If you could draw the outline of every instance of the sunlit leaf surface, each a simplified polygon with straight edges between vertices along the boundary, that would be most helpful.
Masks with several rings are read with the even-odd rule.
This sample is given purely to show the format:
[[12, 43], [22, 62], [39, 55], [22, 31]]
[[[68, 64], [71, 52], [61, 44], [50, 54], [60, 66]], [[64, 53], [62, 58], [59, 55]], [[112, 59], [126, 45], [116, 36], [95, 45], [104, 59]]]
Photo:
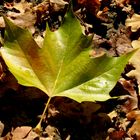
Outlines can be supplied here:
[[110, 98], [109, 93], [116, 83], [120, 76], [120, 75], [129, 59], [133, 53], [128, 54], [120, 57], [108, 57], [105, 55], [97, 58], [93, 58], [89, 56], [90, 47], [92, 42], [92, 36], [90, 37], [84, 36], [79, 22], [70, 10], [66, 15], [63, 23], [60, 28], [56, 32], [52, 32], [47, 28], [43, 46], [44, 47], [40, 48], [33, 39], [30, 33], [26, 30], [18, 27], [12, 23], [6, 18], [5, 19], [6, 24], [5, 41], [4, 47], [1, 48], [1, 53], [9, 69], [17, 79], [20, 84], [27, 86], [31, 86], [36, 87], [40, 89], [46, 93], [50, 97], [59, 96], [63, 96], [68, 97], [75, 100], [79, 102], [86, 101], [104, 101]]

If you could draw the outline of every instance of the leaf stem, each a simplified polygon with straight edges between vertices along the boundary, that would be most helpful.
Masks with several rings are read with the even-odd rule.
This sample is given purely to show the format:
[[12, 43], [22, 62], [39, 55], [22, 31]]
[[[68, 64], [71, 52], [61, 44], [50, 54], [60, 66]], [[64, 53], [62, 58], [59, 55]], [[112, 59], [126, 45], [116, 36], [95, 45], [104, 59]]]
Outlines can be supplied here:
[[40, 133], [42, 130], [41, 124], [44, 118], [46, 112], [48, 108], [48, 106], [52, 97], [49, 97], [47, 101], [46, 105], [42, 114], [39, 122], [35, 128], [34, 129], [35, 132]]

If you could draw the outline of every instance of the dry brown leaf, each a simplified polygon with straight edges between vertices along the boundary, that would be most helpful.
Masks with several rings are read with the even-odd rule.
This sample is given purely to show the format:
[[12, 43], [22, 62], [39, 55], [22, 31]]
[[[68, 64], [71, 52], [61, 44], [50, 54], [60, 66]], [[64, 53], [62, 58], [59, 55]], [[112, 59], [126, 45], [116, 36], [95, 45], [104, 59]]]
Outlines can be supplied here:
[[122, 7], [130, 2], [128, 1], [130, 0], [115, 0], [115, 3], [121, 7]]
[[128, 135], [132, 136], [136, 135], [137, 139], [138, 140], [140, 140], [140, 110], [136, 110], [138, 111], [133, 111], [129, 113], [126, 115], [129, 121], [130, 120], [134, 120], [135, 119], [136, 120], [132, 126], [128, 131]]
[[117, 131], [116, 130], [111, 133], [109, 133], [109, 139], [112, 140], [122, 140], [125, 134], [125, 131], [121, 130]]
[[[135, 68], [135, 69], [130, 71], [127, 75], [127, 76], [131, 77], [135, 77], [137, 79], [139, 90], [140, 92], [140, 51], [139, 49], [129, 61]], [[132, 42], [132, 44], [133, 48], [137, 49], [140, 48], [140, 37], [139, 39]]]
[[76, 0], [80, 6], [81, 5], [83, 7], [85, 7], [89, 13], [93, 15], [97, 15], [97, 14], [99, 11], [101, 5], [100, 0]]
[[132, 45], [135, 49], [140, 48], [140, 38], [137, 40], [132, 41]]
[[58, 111], [61, 112], [62, 115], [69, 118], [70, 117], [76, 119], [80, 121], [80, 123], [87, 124], [92, 121], [93, 117], [92, 115], [97, 111], [100, 109], [101, 105], [97, 103], [91, 102], [82, 102], [80, 105], [79, 103], [74, 101], [67, 98], [68, 99], [64, 98], [58, 97], [53, 101], [53, 104]]
[[5, 26], [4, 20], [3, 17], [0, 17], [0, 28], [4, 28]]
[[134, 32], [136, 32], [140, 27], [140, 15], [139, 15], [135, 13], [134, 13], [132, 17], [131, 18], [127, 18], [125, 24], [128, 28], [130, 26], [131, 27], [131, 31]]
[[23, 126], [21, 127], [17, 127], [12, 133], [11, 131], [12, 135], [12, 140], [21, 140], [25, 138], [29, 133], [31, 131], [32, 127], [27, 126]]
[[28, 28], [31, 32], [32, 33], [36, 32], [35, 31], [34, 25], [36, 22], [36, 14], [33, 9], [33, 4], [25, 1], [23, 0], [19, 3], [14, 2], [13, 4], [13, 8], [19, 11], [17, 14], [17, 12], [13, 12], [11, 11], [7, 12], [7, 15], [9, 18], [10, 19], [17, 25], [24, 28]]
[[2, 134], [4, 129], [4, 125], [0, 120], [0, 138]]
[[61, 140], [60, 134], [57, 128], [54, 127], [50, 125], [48, 125], [45, 129], [45, 130], [48, 135], [48, 136], [47, 140]]
[[50, 0], [50, 4], [53, 4], [54, 10], [57, 11], [59, 11], [62, 7], [63, 9], [65, 5], [69, 3], [62, 0]]
[[42, 36], [39, 35], [34, 38], [34, 39], [40, 48], [42, 48], [44, 39]]
[[39, 139], [39, 135], [33, 131], [30, 131], [30, 132], [27, 137], [22, 140], [32, 140]]
[[126, 80], [122, 78], [118, 81], [121, 83], [124, 88], [124, 89], [128, 91], [130, 95], [124, 95], [120, 97], [120, 100], [124, 100], [125, 99], [126, 100], [122, 106], [121, 104], [121, 108], [123, 112], [127, 113], [133, 110], [138, 108], [138, 100], [136, 91], [134, 87], [135, 87], [135, 86], [132, 80]]
[[0, 61], [0, 81], [2, 79], [3, 71], [2, 65]]

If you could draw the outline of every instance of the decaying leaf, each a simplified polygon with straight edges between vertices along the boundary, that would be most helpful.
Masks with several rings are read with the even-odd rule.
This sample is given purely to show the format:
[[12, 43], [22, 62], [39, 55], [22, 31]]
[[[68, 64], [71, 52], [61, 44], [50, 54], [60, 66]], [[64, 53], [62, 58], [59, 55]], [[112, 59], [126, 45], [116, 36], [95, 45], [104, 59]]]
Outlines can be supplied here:
[[127, 18], [126, 21], [125, 25], [128, 27], [130, 26], [131, 27], [131, 31], [134, 32], [136, 32], [140, 27], [140, 15], [139, 15], [135, 13], [134, 13], [132, 17], [131, 18]]
[[90, 48], [92, 41], [92, 36], [86, 36], [82, 34], [82, 30], [79, 22], [76, 18], [71, 10], [69, 10], [66, 15], [63, 23], [59, 29], [54, 32], [50, 31], [47, 26], [46, 35], [44, 41], [43, 47], [41, 48], [37, 45], [28, 31], [16, 26], [6, 18], [5, 19], [6, 24], [5, 41], [4, 47], [1, 48], [1, 52], [4, 59], [9, 69], [14, 75], [17, 79], [19, 83], [25, 86], [31, 86], [36, 87], [40, 89], [46, 93], [50, 98], [57, 96], [65, 96], [75, 100], [79, 102], [86, 101], [103, 101], [107, 100], [111, 98], [109, 94], [110, 91], [115, 85], [120, 76], [120, 75], [131, 56], [132, 56], [133, 52], [127, 54], [120, 57], [107, 57], [106, 55], [96, 58], [89, 57]]

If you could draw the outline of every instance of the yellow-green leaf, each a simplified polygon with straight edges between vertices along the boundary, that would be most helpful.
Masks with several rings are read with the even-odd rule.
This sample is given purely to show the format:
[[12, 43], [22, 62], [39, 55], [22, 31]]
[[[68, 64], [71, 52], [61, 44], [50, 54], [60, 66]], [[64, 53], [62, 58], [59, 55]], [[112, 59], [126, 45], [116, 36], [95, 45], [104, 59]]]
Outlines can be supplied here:
[[104, 101], [112, 97], [108, 94], [115, 85], [121, 74], [126, 64], [134, 52], [127, 54], [120, 57], [108, 57], [105, 55], [95, 58], [89, 56], [90, 47], [92, 43], [92, 36], [89, 37], [82, 34], [81, 26], [79, 22], [76, 18], [71, 10], [66, 14], [63, 23], [59, 29], [55, 32], [51, 32], [47, 26], [43, 47], [41, 48], [38, 46], [28, 31], [19, 27], [15, 25], [6, 18], [5, 19], [6, 25], [5, 40], [4, 47], [1, 48], [1, 52], [2, 56], [10, 70], [14, 75], [17, 79], [20, 84], [27, 86], [31, 86], [36, 87], [40, 89], [46, 93], [50, 97], [61, 96], [65, 96], [75, 100], [79, 102], [86, 101]]

